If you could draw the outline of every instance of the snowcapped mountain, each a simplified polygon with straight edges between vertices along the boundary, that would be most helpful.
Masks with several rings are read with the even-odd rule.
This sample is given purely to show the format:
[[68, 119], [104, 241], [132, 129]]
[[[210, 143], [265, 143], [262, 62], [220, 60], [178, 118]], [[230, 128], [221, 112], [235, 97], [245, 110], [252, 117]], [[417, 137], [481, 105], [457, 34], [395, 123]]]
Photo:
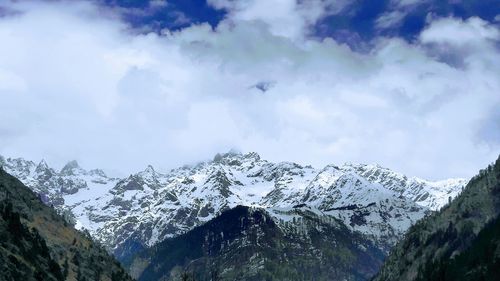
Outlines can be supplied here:
[[149, 165], [145, 170], [122, 179], [110, 178], [101, 170], [85, 171], [74, 160], [59, 171], [52, 169], [43, 161], [39, 164], [21, 159], [0, 159], [3, 168], [45, 198], [46, 202], [73, 217], [77, 227], [86, 229], [97, 239], [112, 250], [120, 258], [147, 246], [151, 246], [166, 238], [176, 236], [208, 221], [227, 209], [240, 205], [264, 208], [279, 224], [300, 220], [300, 213], [296, 209], [305, 209], [323, 217], [333, 217], [339, 219], [352, 229], [373, 238], [384, 251], [388, 251], [409, 227], [432, 210], [437, 210], [458, 194], [466, 183], [462, 178], [433, 182], [405, 176], [377, 165], [347, 164], [339, 167], [332, 165], [319, 169], [288, 162], [274, 163], [261, 159], [257, 153], [227, 153], [217, 156], [211, 161], [174, 169], [167, 173], [159, 173]]
[[53, 205], [58, 209], [72, 206], [75, 204], [94, 199], [109, 191], [116, 183], [118, 179], [108, 177], [102, 170], [96, 169], [88, 171], [81, 168], [76, 161], [70, 161], [59, 171], [50, 168], [44, 160], [41, 161], [37, 164], [32, 161], [25, 160], [21, 158], [10, 158], [6, 159], [0, 156], [0, 166], [9, 173], [17, 178], [42, 197], [43, 201], [47, 204]]
[[355, 172], [371, 182], [381, 184], [387, 188], [398, 193], [422, 206], [428, 207], [432, 210], [436, 211], [446, 204], [452, 199], [456, 197], [461, 191], [458, 186], [464, 187], [467, 182], [463, 179], [448, 179], [440, 181], [428, 181], [414, 177], [410, 178], [404, 175], [395, 172], [389, 169], [376, 165], [359, 165], [348, 164], [347, 166], [352, 168]]

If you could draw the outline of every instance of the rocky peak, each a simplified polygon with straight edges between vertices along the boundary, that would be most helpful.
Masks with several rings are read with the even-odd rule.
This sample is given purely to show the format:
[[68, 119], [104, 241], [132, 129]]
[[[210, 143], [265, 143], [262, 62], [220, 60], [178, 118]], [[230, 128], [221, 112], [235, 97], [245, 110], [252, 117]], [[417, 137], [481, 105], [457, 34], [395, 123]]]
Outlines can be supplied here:
[[230, 152], [224, 153], [217, 153], [214, 157], [212, 161], [214, 163], [224, 164], [229, 165], [236, 165], [240, 163], [243, 157], [242, 153], [232, 150], [228, 151]]
[[212, 186], [216, 188], [220, 193], [222, 196], [227, 197], [231, 195], [232, 193], [229, 188], [233, 183], [229, 178], [225, 171], [221, 168], [219, 168], [212, 171], [205, 183], [205, 185]]
[[90, 169], [90, 174], [94, 176], [98, 176], [100, 177], [107, 178], [107, 176], [103, 170], [99, 169], [92, 169], [91, 171]]
[[330, 187], [337, 178], [342, 174], [338, 167], [333, 165], [328, 165], [319, 171], [313, 180], [309, 185], [309, 187], [312, 185], [317, 185], [323, 187]]
[[73, 175], [75, 174], [75, 170], [81, 169], [77, 161], [75, 160], [73, 160], [69, 162], [62, 168], [60, 173], [66, 175]]
[[233, 150], [230, 151], [226, 153], [219, 153], [215, 155], [212, 161], [212, 163], [222, 164], [226, 165], [235, 166], [239, 165], [243, 163], [256, 162], [261, 160], [260, 156], [259, 154], [255, 152], [251, 152], [244, 154], [240, 152]]
[[119, 181], [113, 189], [114, 191], [118, 191], [118, 193], [121, 193], [128, 190], [144, 190], [144, 182], [142, 178], [136, 174], [137, 175], [131, 175], [127, 178]]
[[161, 175], [155, 171], [151, 165], [148, 165], [146, 169], [138, 173], [131, 175], [127, 178], [120, 180], [113, 189], [112, 194], [121, 193], [128, 190], [137, 190], [144, 191], [145, 186], [151, 189], [157, 189], [160, 185], [159, 179]]
[[246, 159], [251, 159], [255, 161], [257, 161], [261, 160], [261, 158], [259, 154], [255, 152], [250, 152], [242, 156]]
[[146, 169], [140, 173], [144, 175], [148, 175], [155, 176], [156, 174], [156, 172], [152, 165], [148, 165]]
[[370, 181], [379, 183], [392, 190], [399, 192], [403, 192], [406, 188], [408, 184], [409, 179], [404, 175], [395, 172], [387, 168], [381, 166], [377, 164], [344, 164], [343, 169], [347, 170], [351, 170]]
[[38, 180], [45, 181], [49, 180], [55, 173], [54, 170], [51, 169], [45, 161], [45, 160], [42, 159], [35, 169], [36, 177]]
[[165, 176], [161, 174], [154, 169], [152, 165], [148, 165], [146, 169], [138, 173], [137, 176], [141, 178], [143, 182], [149, 186], [150, 188], [155, 189], [159, 187], [161, 179]]
[[35, 170], [35, 172], [40, 173], [50, 169], [48, 165], [44, 159], [42, 159], [37, 166]]
[[28, 161], [22, 158], [7, 158], [5, 162], [5, 170], [12, 171], [12, 174], [21, 179], [28, 177], [33, 170], [35, 166], [35, 163], [31, 161]]
[[274, 164], [265, 162], [262, 166], [262, 168], [255, 173], [250, 176], [261, 176], [267, 181], [277, 181], [285, 177], [290, 178], [288, 177], [299, 175], [303, 175], [305, 171], [303, 167], [295, 163], [291, 162], [282, 162]]
[[376, 164], [345, 164], [341, 169], [345, 171], [352, 171], [372, 183], [376, 183], [380, 184], [386, 188], [399, 194], [404, 197], [408, 198], [420, 205], [427, 207], [433, 210], [437, 210], [442, 206], [448, 202], [449, 198], [453, 198], [457, 196], [461, 190], [461, 187], [467, 185], [467, 180], [463, 179], [451, 179], [439, 181], [431, 181], [413, 177], [409, 177]]

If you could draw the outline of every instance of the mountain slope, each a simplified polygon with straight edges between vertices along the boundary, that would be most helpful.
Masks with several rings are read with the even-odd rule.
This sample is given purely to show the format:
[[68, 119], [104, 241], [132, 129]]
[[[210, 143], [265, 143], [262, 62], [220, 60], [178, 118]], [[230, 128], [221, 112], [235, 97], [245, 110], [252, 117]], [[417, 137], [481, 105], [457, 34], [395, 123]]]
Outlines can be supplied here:
[[41, 200], [18, 180], [0, 168], [0, 280], [109, 280], [113, 281], [124, 280], [132, 280], [114, 259], [108, 255], [106, 251], [85, 235], [75, 230], [60, 216], [54, 210], [43, 204]]
[[500, 218], [498, 217], [486, 225], [479, 233], [466, 250], [450, 260], [442, 261], [437, 264], [433, 265], [435, 269], [427, 268], [428, 272], [423, 276], [428, 276], [427, 280], [459, 281], [464, 280], [470, 281], [477, 280], [494, 280], [499, 278], [500, 274]]
[[374, 274], [382, 263], [384, 254], [361, 234], [350, 231], [342, 222], [335, 219], [325, 220], [304, 207], [296, 207], [294, 213], [297, 217], [293, 222], [285, 223], [276, 219], [263, 209], [238, 206], [225, 212], [205, 224], [177, 237], [166, 240], [140, 253], [128, 263], [132, 272], [142, 281], [165, 280], [177, 280], [182, 273], [189, 272], [198, 280], [218, 279], [225, 280], [309, 280], [314, 276], [315, 280], [366, 280]]
[[[389, 257], [375, 280], [387, 281], [394, 280], [496, 280], [485, 278], [497, 275], [500, 253], [500, 236], [497, 237], [500, 211], [500, 157], [494, 164], [483, 170], [468, 183], [464, 190], [455, 200], [438, 212], [420, 221], [410, 228], [404, 239], [397, 245]], [[492, 259], [485, 260], [486, 256]]]

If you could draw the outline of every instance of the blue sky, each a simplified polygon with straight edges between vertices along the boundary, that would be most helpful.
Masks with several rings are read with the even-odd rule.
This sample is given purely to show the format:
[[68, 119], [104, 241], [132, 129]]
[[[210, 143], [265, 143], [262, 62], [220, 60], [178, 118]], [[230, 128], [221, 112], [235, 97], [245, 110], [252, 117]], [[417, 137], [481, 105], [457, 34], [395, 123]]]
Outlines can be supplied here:
[[128, 173], [138, 171], [151, 164], [161, 170], [211, 158], [215, 153], [236, 149], [244, 152], [255, 151], [271, 161], [293, 161], [318, 167], [346, 162], [377, 163], [410, 175], [433, 179], [470, 176], [496, 158], [500, 151], [500, 51], [500, 1], [421, 1], [407, 0], [373, 1], [314, 0], [306, 1], [281, 0], [137, 1], [62, 1], [0, 1], [0, 53], [9, 55], [0, 56], [0, 155], [38, 160], [43, 158], [50, 164], [60, 168], [67, 160], [76, 159], [86, 168], [98, 167]]
[[[373, 39], [379, 36], [398, 36], [412, 41], [424, 29], [427, 17], [452, 17], [464, 19], [475, 16], [490, 22], [495, 22], [495, 18], [500, 10], [500, 1], [494, 0], [477, 1], [473, 0], [461, 0], [453, 1], [447, 0], [433, 1], [425, 0], [421, 1], [409, 0], [394, 1], [386, 0], [380, 1], [359, 0], [355, 1], [330, 1], [334, 2], [346, 2], [339, 11], [334, 9], [326, 13], [310, 27], [309, 36], [322, 39], [328, 37], [357, 46], [362, 43]], [[206, 1], [198, 0], [153, 1], [149, 0], [138, 1], [124, 0], [99, 0], [98, 3], [106, 7], [122, 9], [122, 19], [134, 27], [140, 29], [144, 28], [158, 32], [163, 29], [178, 30], [193, 24], [208, 23], [215, 28], [228, 14], [228, 10], [224, 8], [218, 8]], [[380, 24], [384, 18], [387, 25]], [[139, 9], [144, 13], [136, 13]], [[159, 6], [158, 3], [166, 3]]]
[[176, 30], [187, 27], [192, 24], [208, 23], [215, 27], [223, 19], [226, 14], [224, 10], [216, 9], [210, 5], [205, 1], [196, 0], [196, 1], [191, 0], [159, 1], [153, 1], [107, 0], [101, 0], [96, 2], [105, 7], [121, 9], [121, 18], [134, 27], [141, 29], [145, 27], [149, 30], [158, 32], [163, 29]]

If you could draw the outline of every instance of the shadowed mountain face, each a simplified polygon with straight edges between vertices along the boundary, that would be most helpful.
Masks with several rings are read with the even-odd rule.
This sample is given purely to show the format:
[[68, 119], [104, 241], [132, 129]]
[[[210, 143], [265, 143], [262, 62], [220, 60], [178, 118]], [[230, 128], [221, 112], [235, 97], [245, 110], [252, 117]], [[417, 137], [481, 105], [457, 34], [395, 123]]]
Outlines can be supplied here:
[[140, 281], [167, 280], [178, 280], [185, 271], [198, 280], [310, 280], [313, 275], [315, 280], [366, 280], [376, 273], [385, 255], [369, 240], [362, 235], [351, 231], [339, 220], [322, 218], [304, 207], [297, 207], [293, 213], [298, 217], [289, 223], [277, 221], [263, 209], [238, 206], [225, 212], [203, 225], [175, 238], [168, 239], [141, 253], [126, 262], [132, 272]]
[[403, 240], [399, 242], [376, 278], [375, 281], [411, 280], [498, 280], [500, 273], [500, 216], [500, 157], [494, 164], [483, 170], [469, 182], [462, 193], [453, 201], [438, 212], [420, 221], [409, 229]]
[[0, 280], [74, 280], [78, 281], [85, 280], [108, 280], [112, 281], [125, 280], [132, 280], [114, 259], [100, 246], [91, 240], [89, 236], [77, 231], [71, 226], [53, 209], [47, 206], [29, 189], [18, 180], [0, 168]]

